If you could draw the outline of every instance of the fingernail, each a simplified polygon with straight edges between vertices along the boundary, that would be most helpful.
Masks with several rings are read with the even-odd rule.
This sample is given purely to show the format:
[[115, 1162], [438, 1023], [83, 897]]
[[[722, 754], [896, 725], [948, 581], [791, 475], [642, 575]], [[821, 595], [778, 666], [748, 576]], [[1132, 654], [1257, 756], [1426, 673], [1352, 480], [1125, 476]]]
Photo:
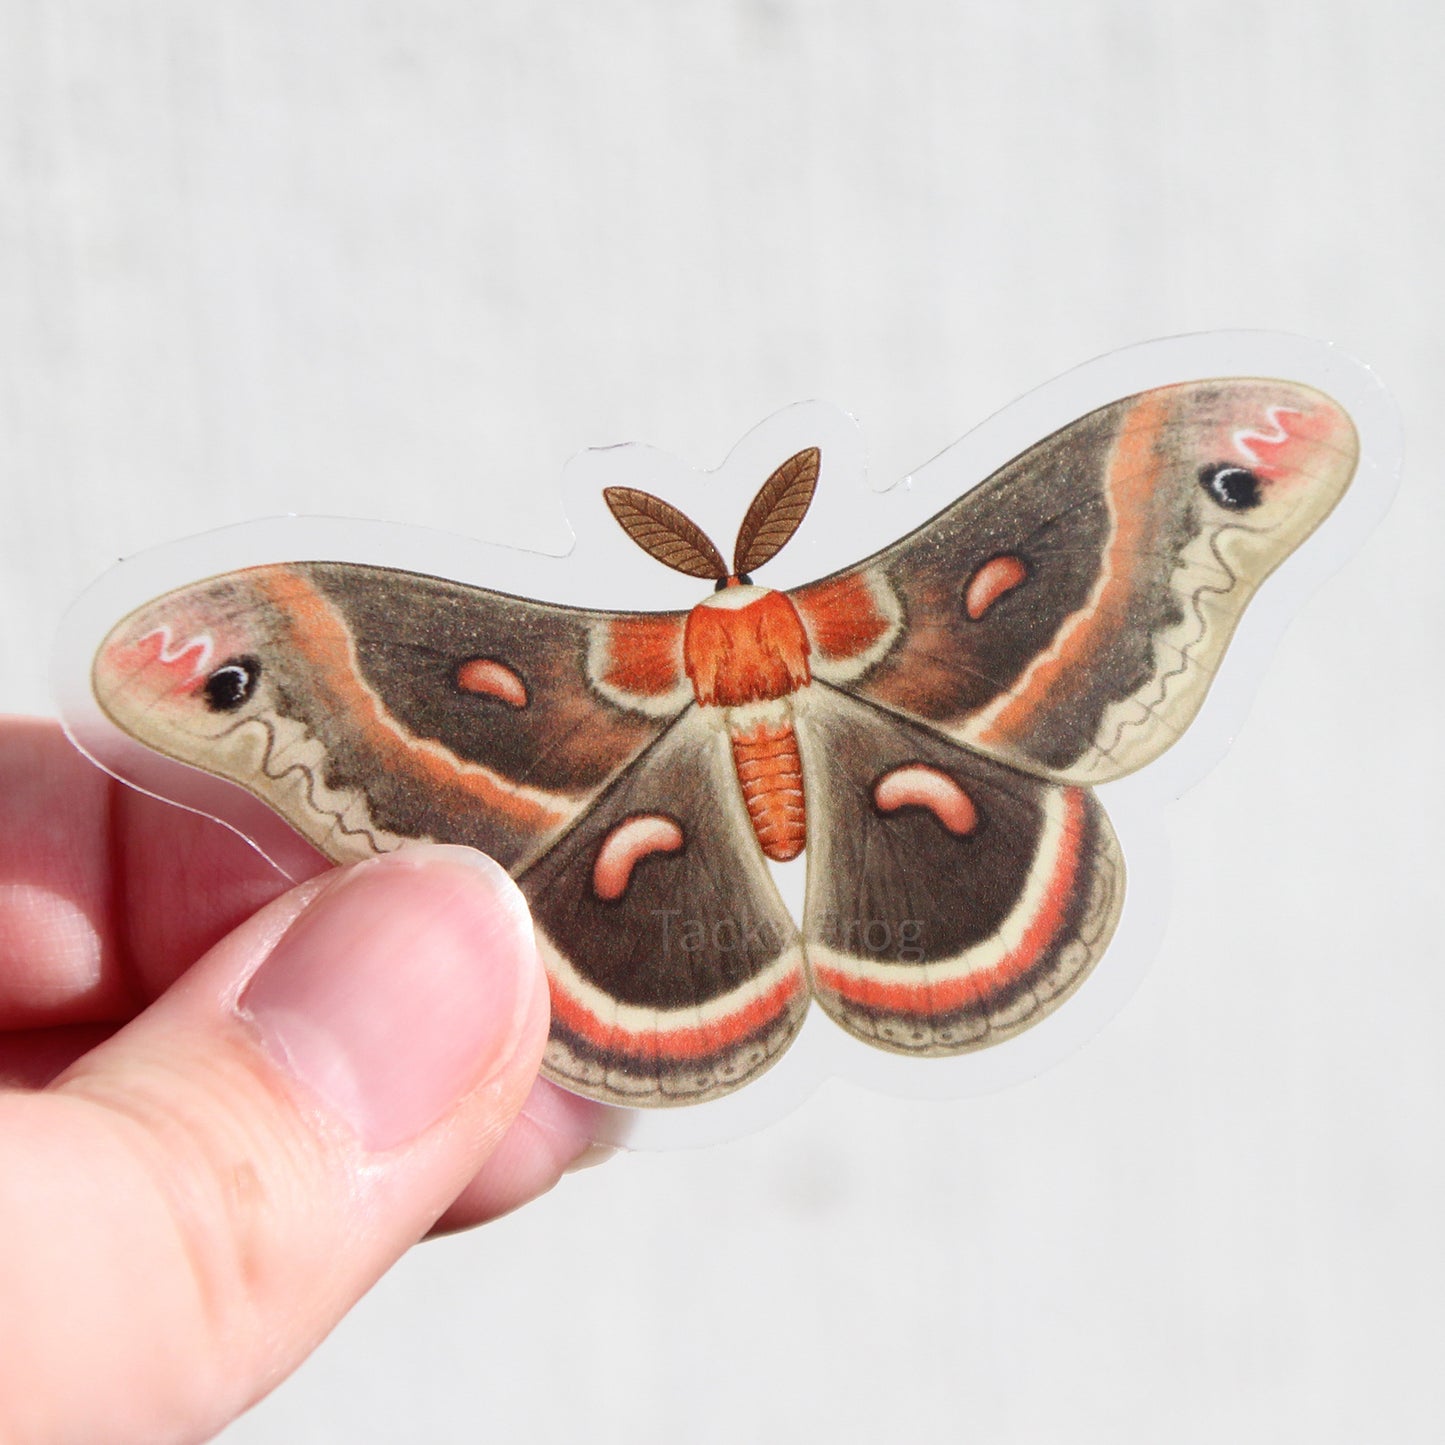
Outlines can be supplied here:
[[468, 848], [414, 847], [358, 866], [324, 891], [293, 923], [255, 973], [238, 1001], [268, 1053], [354, 1129], [369, 1150], [386, 1150], [417, 1136], [505, 1063], [518, 1043], [538, 968], [531, 924], [520, 894], [498, 865]]
[[616, 1146], [594, 1143], [585, 1148], [564, 1169], [564, 1174], [574, 1174], [599, 1166], [617, 1155], [621, 1150]]

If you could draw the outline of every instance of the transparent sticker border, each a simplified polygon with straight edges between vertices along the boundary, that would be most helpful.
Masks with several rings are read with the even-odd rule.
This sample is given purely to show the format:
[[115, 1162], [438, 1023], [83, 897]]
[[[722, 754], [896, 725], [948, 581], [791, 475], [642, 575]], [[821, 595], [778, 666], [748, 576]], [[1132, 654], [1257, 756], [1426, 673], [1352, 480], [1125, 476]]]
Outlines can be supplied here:
[[[315, 872], [312, 852], [280, 817], [244, 789], [149, 751], [111, 725], [90, 691], [91, 664], [100, 643], [121, 617], [173, 589], [245, 567], [292, 561], [359, 562], [421, 572], [540, 600], [607, 610], [685, 610], [700, 601], [703, 585], [648, 562], [607, 512], [601, 492], [610, 485], [638, 486], [676, 504], [715, 539], [730, 540], [753, 492], [780, 459], [812, 445], [823, 448], [826, 471], [804, 529], [769, 567], [764, 584], [785, 591], [855, 563], [912, 531], [1041, 439], [1097, 408], [1138, 392], [1202, 379], [1256, 377], [1302, 382], [1329, 394], [1350, 413], [1360, 437], [1360, 461], [1354, 480], [1335, 509], [1265, 583], [1246, 609], [1202, 708], [1179, 742], [1139, 772], [1097, 789], [1124, 850], [1127, 880], [1123, 912], [1112, 942], [1079, 991], [1034, 1026], [997, 1045], [949, 1059], [919, 1059], [886, 1053], [849, 1036], [814, 1007], [790, 1049], [765, 1074], [720, 1100], [671, 1108], [635, 1110], [596, 1104], [594, 1139], [630, 1149], [693, 1147], [747, 1135], [789, 1114], [831, 1076], [899, 1098], [946, 1099], [982, 1095], [1036, 1076], [1078, 1049], [1124, 1007], [1157, 955], [1169, 911], [1168, 805], [1218, 765], [1244, 720], [1279, 640], [1305, 599], [1350, 559], [1386, 513], [1398, 486], [1403, 448], [1398, 410], [1371, 368], [1333, 345], [1277, 332], [1220, 331], [1144, 342], [1086, 362], [1025, 394], [899, 481], [879, 489], [871, 484], [861, 429], [851, 415], [818, 400], [788, 406], [748, 432], [718, 467], [703, 471], [644, 443], [588, 449], [563, 468], [560, 499], [575, 542], [564, 554], [527, 551], [422, 527], [327, 517], [280, 517], [245, 523], [150, 548], [109, 570], [79, 597], [61, 622], [52, 669], [56, 705], [71, 741], [120, 781], [229, 825], [291, 879]], [[772, 868], [791, 910], [800, 914], [806, 859]]]

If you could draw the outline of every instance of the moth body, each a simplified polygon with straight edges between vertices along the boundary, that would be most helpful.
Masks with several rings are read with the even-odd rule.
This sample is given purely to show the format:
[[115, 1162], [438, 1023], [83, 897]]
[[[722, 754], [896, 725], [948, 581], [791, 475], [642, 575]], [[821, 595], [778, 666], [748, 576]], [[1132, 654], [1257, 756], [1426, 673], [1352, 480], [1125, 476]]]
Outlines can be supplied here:
[[753, 830], [765, 855], [776, 862], [796, 858], [805, 845], [806, 823], [801, 764], [788, 698], [811, 681], [808, 636], [795, 606], [784, 593], [729, 579], [730, 583], [696, 606], [688, 616], [683, 640], [684, 666], [699, 706], [723, 708], [736, 771]]

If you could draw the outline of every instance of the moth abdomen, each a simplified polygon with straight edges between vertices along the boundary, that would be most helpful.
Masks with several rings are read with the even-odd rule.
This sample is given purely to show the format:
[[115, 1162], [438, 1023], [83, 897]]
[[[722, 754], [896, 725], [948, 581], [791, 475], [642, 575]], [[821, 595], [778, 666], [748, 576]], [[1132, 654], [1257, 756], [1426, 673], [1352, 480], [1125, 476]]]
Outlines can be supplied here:
[[745, 730], [730, 730], [734, 762], [752, 827], [765, 856], [774, 861], [785, 862], [797, 857], [806, 844], [806, 824], [801, 761], [793, 727], [789, 721], [759, 723]]

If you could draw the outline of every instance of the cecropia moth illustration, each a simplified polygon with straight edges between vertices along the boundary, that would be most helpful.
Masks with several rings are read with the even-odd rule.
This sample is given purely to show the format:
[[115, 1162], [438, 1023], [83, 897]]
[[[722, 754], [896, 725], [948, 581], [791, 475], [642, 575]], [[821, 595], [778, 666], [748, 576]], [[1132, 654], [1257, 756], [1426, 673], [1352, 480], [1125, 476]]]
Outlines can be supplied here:
[[[779, 461], [743, 514], [731, 560], [677, 507], [641, 489], [608, 487], [607, 507], [643, 553], [705, 585], [692, 610], [644, 613], [566, 607], [386, 567], [323, 560], [252, 567], [183, 587], [134, 612], [109, 633], [93, 662], [94, 697], [119, 728], [164, 755], [244, 786], [338, 864], [427, 840], [473, 845], [500, 860], [530, 902], [554, 1001], [544, 1072], [562, 1086], [615, 1105], [676, 1105], [717, 1098], [759, 1075], [789, 1046], [813, 998], [846, 1031], [887, 1051], [950, 1056], [1003, 1041], [1047, 1015], [1079, 986], [1108, 944], [1124, 899], [1124, 860], [1093, 786], [1134, 770], [1166, 749], [1197, 712], [1242, 610], [1260, 582], [1332, 509], [1356, 467], [1356, 430], [1337, 403], [1305, 385], [1266, 379], [1218, 379], [1163, 386], [1100, 407], [1037, 443], [913, 531], [853, 565], [786, 592], [753, 580], [806, 522], [816, 489], [828, 487], [828, 455], [811, 446]], [[806, 904], [795, 922], [767, 865], [806, 853]]]

